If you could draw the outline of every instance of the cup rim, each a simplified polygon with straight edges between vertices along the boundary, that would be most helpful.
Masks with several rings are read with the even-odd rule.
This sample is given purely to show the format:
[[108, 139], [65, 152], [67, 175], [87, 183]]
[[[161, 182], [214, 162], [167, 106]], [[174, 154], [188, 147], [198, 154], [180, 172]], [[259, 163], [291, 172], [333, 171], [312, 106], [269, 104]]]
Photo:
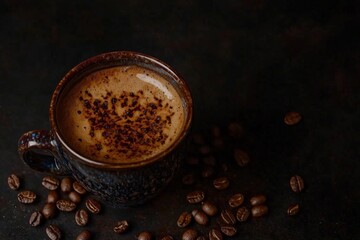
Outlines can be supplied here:
[[[76, 160], [91, 166], [100, 168], [115, 169], [134, 168], [148, 165], [162, 159], [173, 151], [183, 140], [189, 131], [193, 115], [193, 103], [190, 90], [187, 84], [181, 76], [172, 69], [169, 65], [154, 57], [142, 53], [130, 51], [113, 51], [111, 52], [103, 53], [89, 58], [83, 61], [71, 69], [60, 81], [56, 87], [51, 98], [49, 113], [50, 123], [52, 131], [56, 139], [60, 142], [61, 146], [65, 147], [70, 153], [74, 155]], [[74, 78], [85, 71], [103, 65], [114, 63], [112, 66], [116, 66], [116, 61], [123, 60], [126, 59], [141, 60], [143, 63], [152, 64], [162, 69], [174, 79], [181, 90], [184, 94], [186, 105], [187, 114], [186, 114], [182, 131], [175, 141], [167, 148], [162, 152], [144, 160], [131, 163], [101, 162], [86, 157], [82, 155], [68, 145], [62, 136], [57, 125], [56, 116], [56, 107], [63, 89]]]

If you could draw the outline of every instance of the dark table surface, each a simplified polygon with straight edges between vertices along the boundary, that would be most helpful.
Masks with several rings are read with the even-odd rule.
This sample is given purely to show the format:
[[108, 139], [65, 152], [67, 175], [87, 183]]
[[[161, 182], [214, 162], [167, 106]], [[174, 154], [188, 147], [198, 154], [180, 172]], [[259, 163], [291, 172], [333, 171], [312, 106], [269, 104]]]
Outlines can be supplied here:
[[[48, 224], [56, 224], [64, 231], [64, 239], [74, 239], [82, 229], [89, 229], [94, 235], [94, 239], [133, 239], [139, 231], [148, 230], [158, 237], [170, 232], [178, 240], [184, 230], [177, 227], [176, 220], [180, 213], [198, 207], [186, 204], [185, 197], [190, 190], [201, 189], [221, 207], [225, 207], [227, 198], [233, 193], [242, 192], [247, 199], [254, 194], [263, 193], [268, 197], [269, 214], [265, 217], [237, 224], [238, 232], [234, 239], [359, 239], [360, 159], [359, 143], [360, 99], [359, 85], [360, 75], [360, 5], [354, 1], [279, 1], [257, 0], [225, 1], [70, 1], [16, 1], [0, 0], [0, 7], [0, 183], [0, 239], [46, 239], [45, 228]], [[92, 216], [90, 224], [84, 228], [75, 225], [73, 213], [64, 213], [36, 228], [30, 226], [27, 222], [32, 211], [41, 209], [45, 201], [46, 191], [40, 184], [46, 174], [33, 171], [20, 160], [17, 153], [17, 140], [24, 132], [35, 129], [49, 129], [48, 108], [51, 95], [58, 82], [72, 67], [91, 56], [115, 50], [132, 50], [152, 55], [168, 63], [187, 80], [192, 91], [195, 105], [193, 133], [204, 133], [205, 140], [213, 125], [219, 126], [226, 133], [227, 124], [236, 120], [243, 125], [245, 132], [238, 144], [250, 154], [251, 162], [246, 168], [237, 167], [228, 153], [217, 155], [217, 163], [224, 161], [229, 167], [227, 171], [219, 170], [216, 176], [227, 176], [230, 180], [230, 187], [223, 191], [215, 190], [212, 185], [213, 178], [203, 179], [200, 175], [198, 166], [184, 165], [179, 174], [159, 196], [144, 205], [128, 209], [116, 209], [106, 205], [100, 215]], [[6, 179], [13, 172], [22, 179], [22, 189], [31, 189], [40, 196], [36, 204], [24, 205], [17, 201], [17, 191], [9, 190]], [[305, 191], [298, 194], [291, 192], [288, 181], [293, 174], [300, 174], [305, 180]], [[293, 110], [300, 112], [304, 119], [297, 126], [286, 126], [283, 122], [284, 113]], [[128, 219], [132, 227], [123, 237], [111, 231], [117, 220]], [[192, 171], [197, 178], [194, 186], [184, 186], [181, 182], [182, 175]], [[299, 215], [292, 217], [286, 215], [287, 206], [295, 201], [302, 207]], [[192, 223], [192, 227], [205, 234], [217, 222], [212, 217], [210, 226], [202, 226]]]

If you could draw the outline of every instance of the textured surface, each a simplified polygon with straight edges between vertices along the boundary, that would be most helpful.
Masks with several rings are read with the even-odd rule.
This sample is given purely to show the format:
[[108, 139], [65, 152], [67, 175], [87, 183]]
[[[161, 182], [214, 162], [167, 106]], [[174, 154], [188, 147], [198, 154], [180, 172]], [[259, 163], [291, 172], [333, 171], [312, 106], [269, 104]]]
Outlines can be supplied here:
[[[224, 127], [229, 121], [240, 120], [244, 125], [247, 137], [243, 143], [252, 159], [246, 168], [231, 167], [227, 174], [231, 182], [229, 189], [219, 195], [209, 180], [199, 180], [195, 186], [206, 190], [208, 194], [219, 201], [237, 192], [243, 192], [246, 198], [253, 193], [264, 193], [268, 199], [269, 213], [267, 217], [247, 222], [239, 226], [237, 239], [359, 239], [360, 160], [359, 142], [360, 124], [360, 73], [359, 20], [360, 6], [354, 1], [279, 1], [257, 0], [227, 1], [144, 1], [93, 1], [85, 4], [79, 1], [20, 1], [0, 0], [0, 151], [0, 239], [27, 239], [32, 235], [34, 239], [46, 239], [45, 229], [48, 223], [36, 228], [30, 227], [28, 222], [31, 212], [40, 208], [44, 204], [46, 191], [41, 185], [42, 174], [33, 171], [23, 164], [17, 154], [17, 142], [22, 133], [34, 129], [45, 129], [49, 128], [48, 109], [51, 95], [59, 80], [74, 66], [85, 59], [103, 52], [118, 50], [132, 50], [152, 55], [168, 63], [187, 80], [194, 96], [195, 108], [193, 131], [207, 130], [213, 123]], [[181, 185], [181, 174], [162, 194], [142, 207], [127, 209], [114, 209], [106, 205], [101, 215], [93, 216], [87, 229], [96, 234], [94, 239], [120, 239], [112, 230], [117, 221], [127, 219], [132, 227], [121, 239], [133, 239], [136, 233], [147, 230], [159, 235], [169, 232], [179, 239], [182, 232], [176, 225], [176, 218], [185, 210], [195, 208], [186, 204], [185, 195], [194, 188]], [[33, 190], [40, 196], [34, 205], [26, 206], [17, 202], [17, 194], [7, 186], [7, 176], [14, 172], [23, 180], [21, 188]], [[84, 229], [75, 225], [73, 214], [64, 213], [51, 222], [63, 229], [65, 239], [73, 239]], [[289, 178], [296, 174], [303, 176], [306, 188], [299, 195], [290, 191]], [[284, 113], [295, 110], [302, 114], [303, 120], [297, 126], [286, 126], [283, 122]], [[292, 202], [299, 202], [301, 207], [300, 215], [293, 217], [286, 216], [286, 209]]]

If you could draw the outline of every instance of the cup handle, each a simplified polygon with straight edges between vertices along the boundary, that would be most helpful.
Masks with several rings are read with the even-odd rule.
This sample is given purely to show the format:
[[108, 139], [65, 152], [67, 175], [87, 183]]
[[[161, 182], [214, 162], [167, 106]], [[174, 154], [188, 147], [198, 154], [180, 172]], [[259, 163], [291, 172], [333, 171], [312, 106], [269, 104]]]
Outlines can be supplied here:
[[43, 130], [33, 130], [22, 135], [19, 140], [18, 145], [18, 151], [21, 159], [29, 166], [33, 169], [41, 172], [45, 172], [60, 175], [66, 175], [71, 172], [62, 164], [60, 160], [60, 156], [59, 152], [57, 148], [57, 143], [51, 131]]

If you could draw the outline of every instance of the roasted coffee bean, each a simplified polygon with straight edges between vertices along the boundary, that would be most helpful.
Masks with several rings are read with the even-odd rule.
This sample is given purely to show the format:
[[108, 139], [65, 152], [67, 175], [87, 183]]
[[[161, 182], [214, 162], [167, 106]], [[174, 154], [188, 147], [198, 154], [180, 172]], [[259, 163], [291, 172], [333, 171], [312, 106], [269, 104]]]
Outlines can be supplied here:
[[290, 216], [297, 215], [300, 209], [299, 204], [293, 204], [289, 206], [287, 210], [287, 214]]
[[253, 207], [252, 206], [251, 212], [253, 217], [261, 217], [267, 214], [268, 212], [268, 207], [265, 205], [258, 205]]
[[234, 149], [234, 158], [238, 166], [243, 167], [247, 166], [249, 163], [250, 162], [250, 158], [248, 154], [244, 151], [240, 149]]
[[50, 226], [46, 227], [46, 233], [50, 240], [60, 240], [62, 237], [62, 233], [60, 229], [55, 225], [48, 225]]
[[190, 185], [194, 184], [195, 180], [195, 178], [194, 174], [187, 174], [183, 176], [182, 179], [182, 183], [185, 185]]
[[186, 158], [186, 163], [189, 165], [198, 165], [199, 163], [199, 159], [195, 157], [190, 157]]
[[193, 217], [196, 222], [201, 225], [207, 225], [209, 221], [208, 217], [204, 212], [200, 210], [194, 209], [191, 214], [192, 214]]
[[33, 203], [36, 199], [37, 196], [36, 195], [34, 192], [26, 190], [21, 192], [17, 195], [18, 201], [22, 203], [27, 204]]
[[211, 149], [208, 145], [204, 145], [199, 148], [199, 152], [203, 155], [205, 155], [210, 154], [211, 150]]
[[228, 201], [229, 206], [233, 208], [234, 208], [238, 207], [242, 205], [244, 201], [244, 197], [243, 194], [239, 193], [237, 193], [230, 197], [230, 199]]
[[71, 191], [68, 196], [71, 201], [75, 203], [80, 203], [81, 201], [81, 195], [75, 191]]
[[213, 166], [208, 165], [204, 165], [201, 171], [201, 176], [204, 178], [208, 178], [212, 177], [215, 173], [215, 170]]
[[302, 118], [302, 115], [301, 117], [300, 113], [293, 111], [286, 113], [284, 119], [285, 124], [290, 125], [294, 125], [300, 122]]
[[192, 215], [191, 214], [187, 212], [183, 212], [179, 217], [177, 221], [177, 225], [182, 228], [187, 226], [191, 223], [192, 217]]
[[19, 177], [14, 174], [12, 174], [8, 177], [7, 182], [8, 180], [8, 184], [10, 188], [10, 189], [15, 190], [17, 190], [20, 186], [20, 181]]
[[78, 209], [80, 210], [76, 211], [75, 216], [75, 220], [76, 224], [80, 226], [84, 226], [88, 223], [89, 217], [88, 212], [82, 209]]
[[147, 231], [142, 231], [144, 232], [139, 233], [137, 237], [138, 240], [150, 240], [152, 239], [152, 235], [151, 233]]
[[170, 235], [166, 235], [162, 237], [161, 240], [174, 240], [174, 238]]
[[212, 146], [213, 146], [218, 149], [222, 149], [223, 148], [225, 144], [223, 139], [219, 137], [215, 138], [212, 140]]
[[86, 200], [85, 204], [87, 208], [91, 213], [98, 214], [101, 210], [101, 205], [97, 200], [90, 198]]
[[71, 191], [72, 189], [72, 182], [71, 178], [67, 177], [65, 177], [61, 180], [60, 187], [61, 191], [66, 193]]
[[216, 160], [214, 156], [209, 156], [202, 158], [202, 162], [207, 165], [214, 166], [216, 165]]
[[228, 165], [225, 163], [221, 163], [221, 169], [223, 172], [227, 172], [228, 170]]
[[235, 216], [230, 209], [226, 209], [221, 211], [220, 219], [221, 219], [223, 223], [230, 225], [234, 225], [236, 222], [236, 218]]
[[47, 203], [55, 203], [59, 200], [60, 196], [58, 192], [56, 191], [58, 190], [53, 190], [49, 191], [47, 198]]
[[114, 232], [120, 234], [124, 233], [129, 229], [129, 225], [128, 221], [124, 220], [120, 221], [119, 221], [115, 227], [113, 229]]
[[45, 219], [49, 219], [54, 217], [56, 213], [56, 207], [55, 203], [46, 203], [43, 208], [42, 211], [42, 213], [45, 218]]
[[228, 188], [230, 183], [228, 178], [224, 177], [220, 177], [216, 179], [213, 182], [214, 187], [219, 190], [223, 190]]
[[182, 240], [196, 240], [197, 236], [198, 238], [198, 233], [195, 229], [189, 228], [191, 229], [187, 229], [182, 235]]
[[76, 206], [76, 204], [70, 200], [65, 199], [61, 199], [56, 202], [56, 207], [61, 211], [67, 212], [71, 212], [71, 211], [75, 210]]
[[248, 219], [250, 215], [250, 211], [245, 207], [241, 207], [237, 210], [236, 215], [236, 217], [239, 222], [243, 222], [247, 220]]
[[206, 237], [201, 235], [197, 237], [196, 240], [206, 240]]
[[221, 131], [220, 127], [216, 126], [212, 126], [211, 131], [212, 136], [215, 137], [220, 137], [221, 135]]
[[86, 190], [79, 182], [75, 181], [74, 181], [72, 185], [74, 190], [78, 193], [82, 195], [86, 193], [87, 192]]
[[201, 205], [203, 211], [209, 216], [213, 216], [217, 214], [218, 210], [216, 206], [212, 203], [208, 201], [206, 201], [202, 203], [202, 207]]
[[228, 125], [228, 132], [229, 136], [233, 137], [234, 138], [239, 138], [243, 136], [244, 131], [243, 126], [239, 123], [233, 122]]
[[260, 205], [266, 202], [266, 196], [261, 194], [257, 194], [250, 198], [250, 204], [253, 206]]
[[41, 213], [37, 211], [36, 211], [32, 213], [30, 217], [29, 222], [30, 225], [36, 227], [34, 226], [39, 226], [41, 224], [43, 217]]
[[223, 238], [222, 233], [217, 229], [214, 228], [210, 230], [209, 233], [209, 240], [222, 240]]
[[45, 176], [47, 177], [44, 177], [42, 181], [42, 185], [46, 188], [50, 190], [54, 190], [57, 189], [60, 183], [58, 179], [54, 177], [50, 176]]
[[91, 238], [91, 232], [87, 230], [85, 230], [81, 232], [76, 238], [76, 240], [90, 240]]
[[192, 204], [198, 203], [204, 200], [205, 196], [205, 193], [204, 192], [200, 190], [195, 190], [197, 191], [193, 191], [189, 193], [188, 193], [186, 197], [188, 202]]
[[301, 192], [304, 188], [304, 182], [302, 178], [303, 177], [301, 177], [297, 175], [293, 176], [292, 176], [290, 180], [290, 186], [292, 190], [292, 191], [297, 192]]
[[192, 135], [192, 140], [195, 144], [202, 145], [205, 143], [204, 139], [202, 135], [198, 133], [196, 133]]
[[224, 235], [232, 237], [233, 236], [237, 233], [237, 228], [231, 225], [222, 225], [220, 228], [221, 231]]

